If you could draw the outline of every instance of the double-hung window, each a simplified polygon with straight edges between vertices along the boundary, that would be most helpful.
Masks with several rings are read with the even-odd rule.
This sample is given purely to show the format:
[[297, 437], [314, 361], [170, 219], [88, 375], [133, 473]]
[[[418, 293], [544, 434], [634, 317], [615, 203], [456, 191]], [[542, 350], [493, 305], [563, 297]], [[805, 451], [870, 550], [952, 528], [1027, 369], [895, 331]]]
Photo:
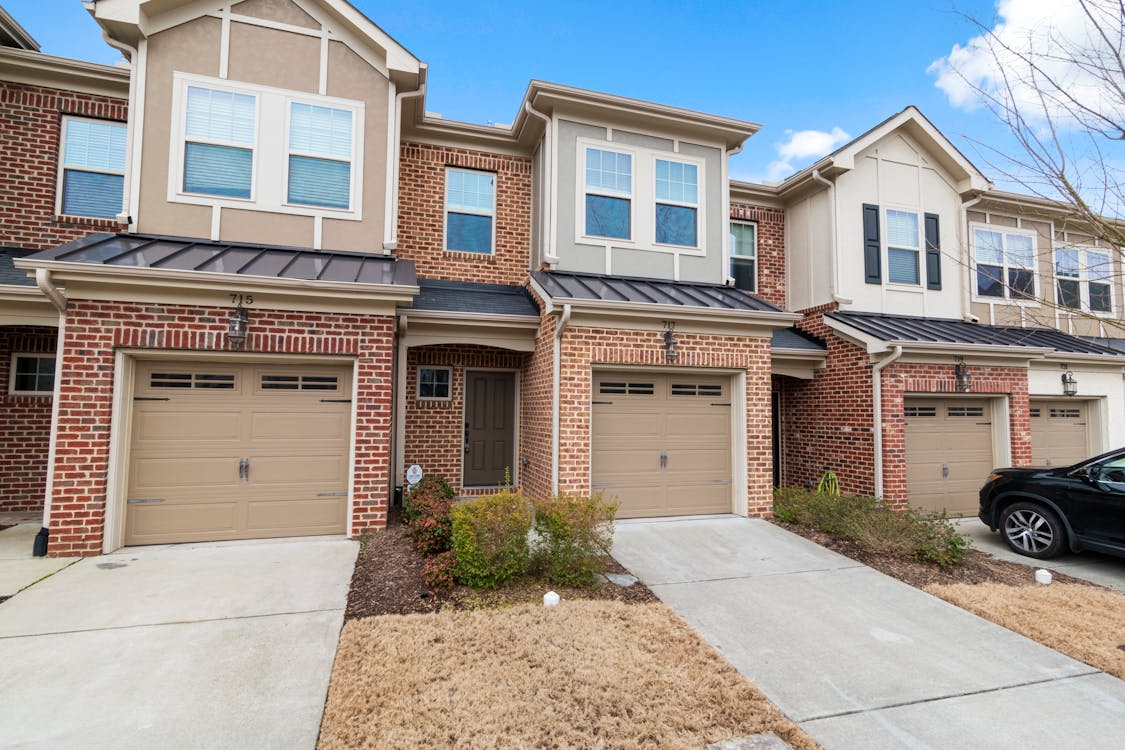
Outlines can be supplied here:
[[106, 218], [114, 218], [122, 211], [126, 145], [126, 124], [64, 117], [62, 143], [59, 212], [64, 215]]
[[979, 296], [1019, 300], [1035, 299], [1035, 264], [1036, 254], [1035, 239], [1033, 235], [992, 229], [976, 228], [973, 233], [976, 274], [976, 291]]
[[692, 164], [657, 158], [655, 162], [655, 239], [657, 243], [693, 247], [697, 246], [698, 191], [698, 167]]
[[730, 229], [731, 274], [735, 288], [750, 292], [757, 292], [757, 225], [749, 223], [739, 223], [731, 222]]
[[289, 112], [287, 202], [292, 204], [340, 209], [351, 208], [352, 163], [353, 153], [353, 113], [349, 110], [332, 108], [299, 102], [291, 102]]
[[445, 249], [451, 251], [492, 254], [494, 242], [496, 174], [447, 167], [445, 199], [446, 208], [445, 231]]
[[633, 158], [631, 154], [588, 147], [585, 156], [585, 232], [587, 236], [629, 240], [632, 236]]
[[1055, 263], [1057, 287], [1057, 301], [1060, 306], [1072, 309], [1101, 313], [1113, 312], [1112, 289], [1112, 262], [1109, 253], [1087, 249], [1071, 248], [1058, 248], [1055, 252]]
[[886, 209], [887, 258], [888, 282], [915, 285], [920, 284], [920, 259], [921, 237], [920, 217], [917, 212], [892, 209]]
[[254, 95], [188, 85], [187, 89], [184, 137], [183, 192], [232, 198], [250, 199], [252, 195], [257, 99]]

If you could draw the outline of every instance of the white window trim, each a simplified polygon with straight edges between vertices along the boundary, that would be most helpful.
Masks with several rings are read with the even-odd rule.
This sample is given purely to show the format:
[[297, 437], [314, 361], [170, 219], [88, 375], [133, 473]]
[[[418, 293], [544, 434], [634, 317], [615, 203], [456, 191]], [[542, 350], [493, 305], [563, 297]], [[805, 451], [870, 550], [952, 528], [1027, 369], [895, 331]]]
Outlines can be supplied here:
[[[759, 257], [759, 223], [754, 221], [732, 220], [729, 223], [731, 227], [737, 225], [754, 227], [753, 255], [749, 256], [736, 254], [733, 241], [730, 246], [730, 267], [728, 271], [732, 279], [733, 285], [733, 265], [740, 259], [752, 259], [754, 264], [754, 279], [753, 289], [748, 291], [752, 293], [757, 293], [760, 285], [760, 277], [761, 271]], [[733, 231], [728, 231], [728, 235], [733, 234]]]
[[[702, 228], [700, 221], [703, 186], [701, 178], [702, 170], [696, 161], [682, 158], [678, 155], [674, 158], [660, 155], [654, 155], [652, 160], [653, 214], [653, 230], [654, 244], [660, 247], [699, 250], [701, 246]], [[656, 195], [656, 171], [655, 167], [658, 160], [685, 165], [695, 166], [697, 170], [697, 182], [696, 186], [697, 198], [695, 202], [678, 201], [665, 199], [659, 199]], [[656, 226], [656, 208], [659, 204], [691, 208], [695, 210], [696, 217], [695, 237], [696, 241], [695, 245], [681, 245], [670, 243], [660, 243], [655, 240]]]
[[[970, 268], [971, 300], [976, 303], [1034, 307], [1041, 307], [1040, 296], [1042, 292], [1041, 287], [1039, 260], [1039, 234], [1032, 230], [980, 222], [970, 222], [969, 229]], [[978, 264], [976, 250], [976, 233], [978, 229], [984, 231], [1026, 236], [1032, 239], [1033, 264], [1030, 269], [1007, 265], [1006, 240], [1004, 244], [1003, 283], [1007, 289], [1009, 268], [1021, 268], [1032, 272], [1034, 289], [1030, 299], [1014, 299], [1008, 296], [996, 297], [978, 294]]]
[[52, 381], [52, 389], [44, 391], [33, 391], [17, 390], [15, 386], [17, 370], [16, 367], [18, 359], [23, 358], [49, 359], [56, 360], [56, 355], [51, 353], [33, 352], [12, 352], [10, 358], [8, 391], [8, 395], [49, 397], [53, 396], [53, 387], [54, 381], [58, 376], [57, 369]]
[[[355, 157], [358, 139], [356, 110], [352, 107], [341, 107], [331, 106], [318, 99], [305, 96], [290, 96], [286, 98], [285, 111], [284, 141], [285, 155], [283, 164], [284, 178], [282, 193], [283, 204], [287, 211], [298, 210], [312, 210], [328, 212], [349, 212], [356, 207], [357, 175], [356, 161]], [[308, 152], [291, 150], [290, 144], [290, 132], [292, 107], [294, 103], [304, 104], [348, 111], [352, 116], [351, 156], [347, 159]], [[294, 155], [307, 158], [349, 163], [349, 206], [345, 209], [301, 204], [288, 202], [290, 157]]]
[[[58, 162], [55, 207], [55, 216], [72, 216], [97, 220], [116, 221], [115, 217], [93, 217], [80, 214], [63, 214], [63, 194], [66, 168], [65, 157], [65, 151], [67, 139], [67, 127], [69, 122], [76, 121], [83, 121], [101, 124], [111, 124], [127, 128], [127, 123], [114, 120], [108, 120], [70, 115], [64, 115], [61, 122], [58, 155]], [[83, 167], [72, 167], [77, 171], [122, 176], [124, 181], [125, 169], [117, 170]], [[126, 152], [128, 152], [128, 144], [126, 144]], [[123, 199], [126, 197], [123, 189]]]
[[[1064, 244], [1055, 247], [1052, 254], [1052, 277], [1055, 296], [1053, 300], [1060, 312], [1072, 314], [1083, 313], [1102, 318], [1117, 318], [1117, 290], [1115, 280], [1118, 276], [1111, 270], [1109, 280], [1093, 282], [1107, 284], [1110, 288], [1111, 309], [1107, 311], [1096, 311], [1091, 309], [1089, 302], [1089, 285], [1087, 252], [1092, 252], [1104, 255], [1108, 258], [1112, 269], [1115, 255], [1111, 249], [1094, 247], [1086, 245]], [[1073, 250], [1079, 252], [1078, 269], [1078, 277], [1060, 277], [1057, 272], [1057, 255], [1060, 250]], [[1080, 300], [1080, 309], [1063, 306], [1058, 300], [1058, 284], [1059, 280], [1075, 281], [1079, 282]]]
[[[453, 378], [453, 368], [449, 366], [418, 365], [416, 368], [415, 378], [416, 382], [416, 398], [418, 401], [431, 402], [448, 402], [452, 401], [454, 387]], [[449, 393], [446, 397], [423, 397], [421, 394], [421, 376], [422, 370], [442, 370], [447, 372], [449, 375], [448, 383]]]
[[[496, 215], [499, 181], [499, 173], [482, 170], [452, 166], [446, 166], [442, 192], [443, 211], [442, 216], [442, 244], [443, 252], [479, 257], [492, 257], [496, 255], [497, 220]], [[493, 192], [492, 209], [488, 212], [470, 209], [457, 209], [454, 213], [491, 217], [491, 228], [490, 249], [489, 253], [480, 253], [472, 251], [448, 248], [448, 218], [450, 211], [448, 203], [448, 183], [450, 171], [478, 174], [485, 174], [493, 176]]]
[[[881, 252], [887, 280], [885, 286], [894, 289], [917, 291], [925, 288], [925, 272], [924, 253], [925, 243], [924, 212], [918, 207], [889, 204], [881, 207], [881, 219], [880, 235], [882, 242]], [[916, 248], [910, 248], [894, 246], [895, 249], [915, 252], [918, 272], [918, 282], [914, 283], [890, 280], [890, 274], [889, 251], [892, 247], [889, 240], [889, 230], [888, 211], [896, 211], [902, 213], [911, 213], [917, 216], [918, 235]]]
[[[707, 173], [704, 159], [682, 153], [648, 149], [608, 140], [579, 137], [576, 141], [574, 208], [574, 244], [604, 248], [609, 247], [632, 248], [649, 251], [698, 257], [706, 256], [707, 203], [706, 199]], [[631, 238], [627, 240], [594, 236], [585, 233], [586, 220], [585, 197], [588, 193], [623, 198], [623, 194], [595, 189], [587, 190], [585, 179], [586, 148], [630, 154], [633, 158], [631, 203], [630, 208]], [[655, 206], [657, 202], [655, 187], [655, 159], [661, 159], [696, 166], [698, 179], [698, 203], [693, 206], [697, 212], [697, 246], [693, 247], [655, 242]], [[672, 205], [682, 205], [674, 201], [658, 201]], [[721, 243], [714, 251], [722, 253]]]
[[[365, 102], [311, 94], [250, 83], [236, 82], [175, 71], [173, 78], [172, 118], [168, 174], [167, 201], [176, 203], [355, 221], [362, 221], [363, 191], [362, 166], [364, 162]], [[246, 199], [183, 192], [183, 168], [186, 138], [186, 94], [189, 85], [254, 96], [256, 100], [255, 125], [251, 179], [251, 198]], [[288, 203], [288, 130], [290, 101], [353, 111], [353, 129], [351, 209], [337, 209]], [[246, 144], [218, 144], [246, 148]], [[267, 123], [280, 123], [279, 127], [265, 127]]]

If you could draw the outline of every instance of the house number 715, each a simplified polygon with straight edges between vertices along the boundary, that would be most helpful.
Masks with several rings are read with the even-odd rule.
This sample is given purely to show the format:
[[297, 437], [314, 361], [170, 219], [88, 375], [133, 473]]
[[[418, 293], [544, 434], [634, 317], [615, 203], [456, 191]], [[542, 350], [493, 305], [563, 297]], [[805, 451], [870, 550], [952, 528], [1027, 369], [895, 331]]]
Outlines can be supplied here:
[[232, 304], [240, 306], [249, 306], [253, 304], [253, 296], [251, 295], [233, 293], [230, 295]]

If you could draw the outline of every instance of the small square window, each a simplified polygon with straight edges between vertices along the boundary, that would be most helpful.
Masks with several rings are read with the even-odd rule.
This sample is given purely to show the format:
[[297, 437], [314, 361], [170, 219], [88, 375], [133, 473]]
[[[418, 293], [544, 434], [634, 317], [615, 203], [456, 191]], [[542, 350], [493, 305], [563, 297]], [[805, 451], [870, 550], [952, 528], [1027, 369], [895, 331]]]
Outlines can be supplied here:
[[451, 400], [452, 367], [419, 367], [417, 371], [417, 399], [422, 400]]
[[9, 393], [17, 395], [52, 395], [53, 391], [55, 371], [55, 359], [54, 355], [30, 354], [14, 354], [12, 357]]

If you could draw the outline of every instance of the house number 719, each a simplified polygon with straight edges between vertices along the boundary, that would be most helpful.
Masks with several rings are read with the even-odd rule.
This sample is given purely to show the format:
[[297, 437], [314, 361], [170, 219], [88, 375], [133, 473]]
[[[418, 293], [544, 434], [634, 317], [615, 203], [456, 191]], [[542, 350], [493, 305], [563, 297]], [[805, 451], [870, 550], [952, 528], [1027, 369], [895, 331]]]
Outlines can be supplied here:
[[233, 293], [230, 295], [232, 304], [240, 306], [249, 306], [253, 304], [253, 296], [251, 295]]

